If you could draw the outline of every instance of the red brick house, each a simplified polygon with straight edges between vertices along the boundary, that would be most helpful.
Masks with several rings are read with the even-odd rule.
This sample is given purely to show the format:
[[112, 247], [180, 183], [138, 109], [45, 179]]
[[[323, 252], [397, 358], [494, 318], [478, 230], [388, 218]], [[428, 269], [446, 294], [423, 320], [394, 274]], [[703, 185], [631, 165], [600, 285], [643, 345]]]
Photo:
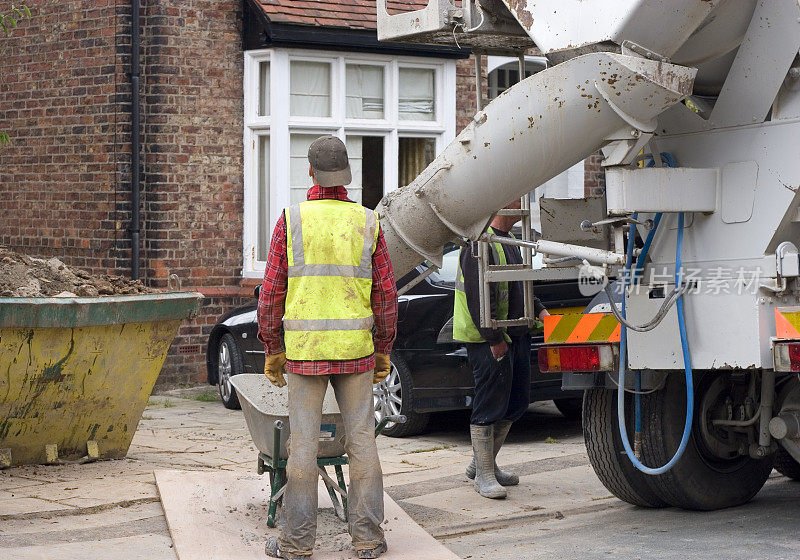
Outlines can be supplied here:
[[[305, 151], [315, 135], [333, 132], [347, 141], [354, 168], [353, 197], [373, 206], [386, 191], [404, 186], [464, 127], [474, 112], [474, 71], [467, 50], [377, 42], [374, 0], [140, 0], [139, 186], [132, 170], [132, 7], [138, 0], [44, 0], [36, 3], [32, 20], [24, 22], [11, 38], [0, 37], [0, 128], [10, 133], [13, 145], [0, 147], [0, 244], [36, 256], [57, 256], [67, 263], [99, 273], [132, 274], [132, 241], [138, 228], [138, 275], [149, 285], [166, 288], [168, 275], [177, 274], [184, 289], [197, 290], [207, 296], [201, 315], [181, 328], [163, 370], [160, 385], [204, 381], [207, 334], [219, 315], [248, 301], [262, 274], [269, 233], [281, 208], [301, 198], [307, 186]], [[137, 189], [140, 217], [137, 229], [131, 218]]]

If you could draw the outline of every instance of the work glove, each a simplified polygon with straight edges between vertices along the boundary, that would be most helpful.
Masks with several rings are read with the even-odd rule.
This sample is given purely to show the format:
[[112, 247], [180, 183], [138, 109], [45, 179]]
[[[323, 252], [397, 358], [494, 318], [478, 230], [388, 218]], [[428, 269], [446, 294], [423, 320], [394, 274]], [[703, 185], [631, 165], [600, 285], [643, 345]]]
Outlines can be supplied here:
[[265, 356], [265, 360], [264, 373], [270, 382], [277, 387], [282, 387], [286, 385], [286, 381], [284, 375], [284, 366], [286, 362], [286, 357], [285, 352], [281, 352], [281, 353]]
[[375, 352], [375, 361], [376, 363], [373, 375], [373, 384], [377, 384], [384, 380], [388, 376], [391, 367], [390, 362], [390, 355]]

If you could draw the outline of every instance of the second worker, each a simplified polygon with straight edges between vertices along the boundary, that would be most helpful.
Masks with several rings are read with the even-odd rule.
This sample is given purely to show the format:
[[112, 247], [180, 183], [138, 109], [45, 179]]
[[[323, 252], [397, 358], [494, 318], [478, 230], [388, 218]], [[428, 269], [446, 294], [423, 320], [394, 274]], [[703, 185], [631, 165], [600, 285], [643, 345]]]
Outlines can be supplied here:
[[[512, 424], [524, 414], [530, 402], [530, 350], [531, 340], [528, 326], [524, 325], [498, 329], [480, 327], [479, 285], [477, 241], [461, 249], [456, 276], [453, 339], [466, 343], [468, 359], [474, 373], [475, 391], [470, 422], [470, 432], [473, 449], [473, 459], [466, 471], [468, 478], [475, 478], [475, 489], [480, 495], [490, 498], [505, 498], [507, 493], [504, 487], [519, 484], [519, 476], [497, 468], [496, 457], [506, 438]], [[524, 316], [523, 282], [500, 282], [489, 284], [492, 318], [499, 320], [514, 319]], [[491, 242], [489, 260], [492, 265], [523, 264], [520, 247]], [[488, 231], [502, 237], [514, 237], [509, 231], [520, 218], [516, 216], [495, 216]], [[549, 314], [538, 298], [534, 298], [534, 310], [537, 317], [541, 318]], [[519, 209], [520, 205], [518, 200], [506, 208]]]

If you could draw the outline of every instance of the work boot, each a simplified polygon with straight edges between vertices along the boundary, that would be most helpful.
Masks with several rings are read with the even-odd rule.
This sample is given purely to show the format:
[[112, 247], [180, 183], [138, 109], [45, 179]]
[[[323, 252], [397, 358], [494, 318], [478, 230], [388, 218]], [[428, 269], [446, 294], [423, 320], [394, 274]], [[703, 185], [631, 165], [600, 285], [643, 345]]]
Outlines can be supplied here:
[[373, 559], [377, 558], [387, 551], [388, 547], [385, 539], [376, 547], [371, 549], [361, 550], [357, 551], [357, 557], [360, 559]]
[[495, 470], [493, 450], [493, 425], [484, 426], [476, 425], [470, 425], [470, 431], [476, 468], [476, 474], [474, 483], [476, 491], [484, 497], [496, 499], [505, 498], [507, 494], [505, 489], [499, 484], [495, 476]]
[[280, 551], [277, 537], [269, 537], [265, 546], [265, 552], [267, 556], [275, 558], [282, 558], [286, 560], [308, 560], [312, 557], [309, 555], [301, 555]]
[[[494, 469], [495, 477], [500, 485], [505, 486], [513, 486], [519, 484], [519, 478], [516, 474], [504, 471], [499, 468], [496, 463], [496, 457], [506, 438], [512, 424], [512, 421], [501, 421], [494, 424], [493, 449], [493, 453], [495, 460]], [[469, 479], [474, 479], [476, 474], [475, 461], [474, 457], [466, 469], [466, 474]]]

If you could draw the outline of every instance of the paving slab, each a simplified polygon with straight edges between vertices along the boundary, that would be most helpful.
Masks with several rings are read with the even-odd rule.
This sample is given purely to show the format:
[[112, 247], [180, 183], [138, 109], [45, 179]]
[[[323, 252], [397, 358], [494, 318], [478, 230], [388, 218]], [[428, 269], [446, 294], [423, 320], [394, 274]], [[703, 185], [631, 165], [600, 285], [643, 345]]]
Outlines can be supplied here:
[[[266, 479], [255, 475], [234, 475], [216, 472], [191, 472], [172, 470], [158, 470], [155, 474], [169, 528], [179, 560], [248, 560], [264, 556], [263, 548], [268, 536], [278, 534], [278, 530], [266, 528], [265, 520], [269, 497]], [[384, 528], [389, 551], [381, 557], [386, 560], [458, 560], [458, 556], [439, 543], [409, 517], [388, 495], [384, 495], [385, 515]], [[334, 519], [337, 528], [318, 531], [318, 540], [314, 555], [315, 560], [341, 560], [355, 558], [355, 551], [346, 544], [349, 540], [346, 524]], [[321, 480], [319, 486], [319, 502], [322, 507], [332, 503]]]
[[0, 500], [0, 519], [9, 516], [15, 516], [41, 512], [55, 511], [72, 509], [73, 506], [47, 500], [22, 496]]
[[57, 515], [46, 519], [41, 516], [32, 518], [5, 518], [0, 525], [0, 540], [5, 546], [9, 541], [21, 542], [28, 535], [37, 535], [46, 533], [59, 532], [64, 538], [69, 534], [80, 531], [89, 531], [97, 529], [109, 531], [109, 523], [112, 527], [119, 525], [151, 518], [163, 518], [163, 511], [159, 501], [139, 502], [123, 507], [114, 507], [113, 517], [82, 511], [70, 510], [69, 516], [63, 510], [61, 515]]
[[89, 558], [123, 560], [176, 560], [169, 535], [144, 534], [129, 538], [111, 538], [103, 540], [57, 543], [34, 546], [6, 548], [0, 548], [0, 557], [16, 560], [85, 560]]

